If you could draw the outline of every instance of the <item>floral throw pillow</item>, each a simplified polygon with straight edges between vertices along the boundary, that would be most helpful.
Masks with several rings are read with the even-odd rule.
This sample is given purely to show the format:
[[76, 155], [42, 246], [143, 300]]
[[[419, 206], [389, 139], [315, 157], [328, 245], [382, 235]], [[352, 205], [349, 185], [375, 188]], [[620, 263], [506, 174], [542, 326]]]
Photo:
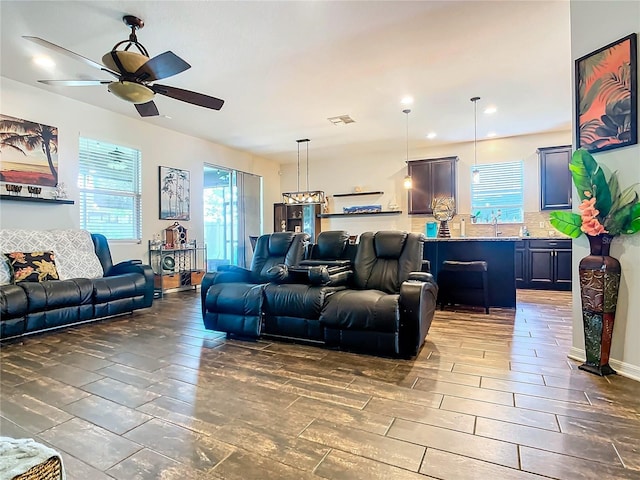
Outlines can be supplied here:
[[40, 282], [48, 280], [58, 280], [58, 274], [54, 260], [54, 255], [51, 250], [46, 252], [13, 252], [4, 254], [12, 268], [13, 272], [14, 282]]

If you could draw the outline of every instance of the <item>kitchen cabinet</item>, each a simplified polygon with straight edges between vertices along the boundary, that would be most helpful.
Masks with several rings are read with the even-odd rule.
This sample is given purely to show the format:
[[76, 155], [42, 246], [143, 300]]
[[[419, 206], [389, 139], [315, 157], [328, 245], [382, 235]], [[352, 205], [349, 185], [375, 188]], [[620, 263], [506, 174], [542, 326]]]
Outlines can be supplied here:
[[281, 232], [285, 231], [292, 232], [304, 232], [310, 235], [310, 239], [313, 243], [321, 230], [321, 222], [319, 216], [322, 211], [322, 205], [318, 204], [301, 205], [303, 204], [290, 205], [283, 203], [274, 203], [274, 232]]
[[[522, 251], [523, 258], [522, 273], [522, 280], [517, 279], [516, 284], [520, 288], [559, 290], [570, 290], [572, 281], [572, 264], [571, 260], [572, 250], [572, 240], [562, 239], [557, 240], [547, 239], [530, 239], [523, 241], [524, 247]], [[516, 250], [516, 264], [518, 261], [518, 254]]]
[[443, 197], [452, 197], [456, 200], [456, 163], [459, 157], [445, 157], [441, 158], [408, 161], [408, 174], [412, 180], [412, 187], [408, 193], [408, 214], [430, 214], [433, 212], [432, 207], [432, 202], [434, 198]]
[[539, 148], [538, 152], [540, 168], [540, 210], [570, 209], [572, 206], [572, 179], [569, 167], [572, 155], [572, 151], [571, 146], [560, 146], [556, 147]]
[[521, 240], [516, 242], [515, 249], [515, 268], [516, 286], [523, 289], [526, 281], [527, 268], [526, 253], [527, 249], [525, 240]]
[[428, 260], [430, 264], [430, 270], [437, 282], [443, 263], [450, 260], [466, 262], [473, 261], [486, 261], [488, 268], [487, 275], [489, 295], [489, 306], [501, 308], [516, 308], [516, 288], [514, 258], [515, 246], [521, 242], [513, 238], [427, 238], [424, 244], [423, 255], [423, 260]]

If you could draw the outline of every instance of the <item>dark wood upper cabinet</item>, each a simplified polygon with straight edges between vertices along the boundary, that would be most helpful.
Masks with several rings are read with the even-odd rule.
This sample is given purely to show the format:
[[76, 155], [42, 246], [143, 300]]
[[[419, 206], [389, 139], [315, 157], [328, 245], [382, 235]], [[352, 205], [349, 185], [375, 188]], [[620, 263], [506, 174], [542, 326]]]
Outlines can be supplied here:
[[431, 206], [433, 198], [444, 197], [452, 197], [456, 200], [456, 163], [459, 157], [446, 157], [440, 158], [408, 161], [408, 174], [412, 179], [412, 187], [408, 193], [408, 214], [431, 214], [432, 210]]
[[572, 146], [560, 146], [556, 147], [539, 148], [538, 151], [540, 167], [540, 210], [570, 209], [572, 206], [572, 178], [569, 169], [569, 165], [572, 155]]

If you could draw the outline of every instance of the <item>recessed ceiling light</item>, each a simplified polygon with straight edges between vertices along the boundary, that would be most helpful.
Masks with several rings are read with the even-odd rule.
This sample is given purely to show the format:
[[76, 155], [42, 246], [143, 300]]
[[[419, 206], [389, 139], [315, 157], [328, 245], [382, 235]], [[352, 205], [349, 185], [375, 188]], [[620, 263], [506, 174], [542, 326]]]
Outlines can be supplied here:
[[485, 114], [492, 114], [496, 112], [497, 110], [498, 109], [494, 106], [488, 106], [484, 111]]
[[162, 115], [163, 118], [171, 120], [169, 119], [172, 119], [172, 117], [167, 115]]
[[497, 135], [496, 132], [489, 132], [488, 134], [487, 132], [487, 137], [492, 138], [490, 137], [495, 137]]
[[413, 103], [414, 101], [413, 97], [409, 96], [402, 97], [401, 104], [405, 105], [409, 105]]
[[437, 135], [436, 132], [431, 132], [427, 134], [427, 138], [429, 139], [433, 139], [436, 138]]
[[44, 68], [51, 68], [55, 67], [55, 63], [50, 57], [42, 56], [38, 56], [33, 58], [33, 62], [37, 65]]

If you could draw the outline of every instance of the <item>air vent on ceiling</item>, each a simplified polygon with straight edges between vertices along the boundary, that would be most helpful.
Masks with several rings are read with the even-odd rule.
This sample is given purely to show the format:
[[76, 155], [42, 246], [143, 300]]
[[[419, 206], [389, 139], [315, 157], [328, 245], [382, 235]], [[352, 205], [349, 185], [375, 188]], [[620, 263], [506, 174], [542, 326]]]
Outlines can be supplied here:
[[332, 117], [328, 118], [329, 121], [335, 125], [348, 124], [356, 122], [348, 115], [339, 115], [341, 116]]

